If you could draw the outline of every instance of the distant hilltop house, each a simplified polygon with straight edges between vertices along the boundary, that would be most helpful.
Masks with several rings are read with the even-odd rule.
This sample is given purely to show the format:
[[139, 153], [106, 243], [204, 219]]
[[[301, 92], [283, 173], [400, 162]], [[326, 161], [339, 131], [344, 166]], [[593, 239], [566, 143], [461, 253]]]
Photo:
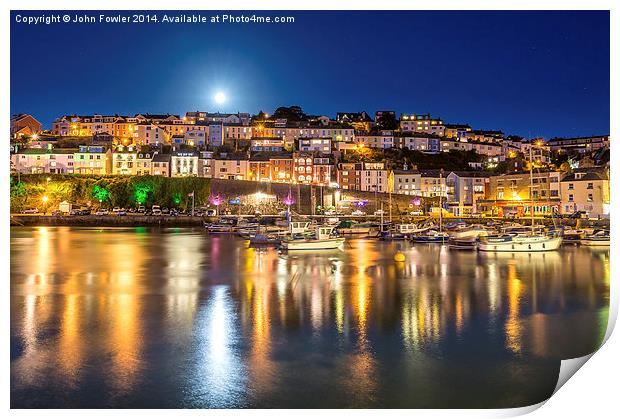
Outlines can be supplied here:
[[19, 114], [12, 117], [10, 123], [10, 129], [11, 139], [18, 139], [22, 137], [30, 137], [38, 135], [41, 131], [42, 124], [31, 115], [27, 114]]

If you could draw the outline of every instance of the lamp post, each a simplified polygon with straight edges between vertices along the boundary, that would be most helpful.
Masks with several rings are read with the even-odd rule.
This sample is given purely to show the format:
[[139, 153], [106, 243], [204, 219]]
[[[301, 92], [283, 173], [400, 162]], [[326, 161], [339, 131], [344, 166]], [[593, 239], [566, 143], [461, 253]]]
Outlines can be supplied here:
[[44, 215], [46, 215], [47, 211], [47, 204], [49, 199], [47, 195], [45, 195], [42, 197], [42, 201], [44, 205]]

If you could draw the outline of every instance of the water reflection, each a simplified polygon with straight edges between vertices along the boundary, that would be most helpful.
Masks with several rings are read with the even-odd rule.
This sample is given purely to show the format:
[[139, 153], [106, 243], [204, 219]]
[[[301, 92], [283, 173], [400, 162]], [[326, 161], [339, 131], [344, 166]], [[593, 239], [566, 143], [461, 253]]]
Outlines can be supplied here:
[[581, 356], [597, 348], [606, 330], [609, 299], [609, 253], [577, 248], [542, 254], [482, 254], [449, 251], [445, 246], [399, 244], [406, 262], [394, 262], [395, 244], [364, 240], [350, 240], [343, 251], [280, 253], [272, 249], [254, 249], [238, 238], [208, 236], [199, 230], [41, 228], [12, 228], [11, 247], [11, 396], [14, 407], [59, 406], [94, 407], [371, 407], [507, 407], [534, 403], [551, 394], [560, 359]]

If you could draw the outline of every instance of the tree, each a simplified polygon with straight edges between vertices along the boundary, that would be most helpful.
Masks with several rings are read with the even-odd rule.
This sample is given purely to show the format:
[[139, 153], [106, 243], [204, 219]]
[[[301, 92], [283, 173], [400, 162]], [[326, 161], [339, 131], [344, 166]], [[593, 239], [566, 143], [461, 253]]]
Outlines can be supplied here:
[[306, 116], [301, 107], [296, 105], [288, 107], [280, 107], [276, 109], [273, 115], [273, 118], [278, 119], [287, 119], [287, 121], [298, 122], [306, 119]]
[[261, 109], [258, 114], [253, 117], [253, 120], [256, 121], [264, 121], [268, 118], [267, 114], [263, 111]]
[[397, 129], [399, 125], [396, 119], [394, 114], [387, 112], [381, 115], [377, 120], [377, 128], [384, 130], [393, 130]]

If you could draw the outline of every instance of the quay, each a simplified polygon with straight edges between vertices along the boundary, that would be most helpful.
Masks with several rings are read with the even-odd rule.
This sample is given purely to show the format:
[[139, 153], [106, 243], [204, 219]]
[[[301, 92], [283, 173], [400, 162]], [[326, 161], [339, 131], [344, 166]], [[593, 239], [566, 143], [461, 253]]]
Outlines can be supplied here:
[[[156, 216], [134, 215], [121, 216], [111, 215], [99, 216], [95, 215], [81, 216], [74, 216], [64, 215], [58, 216], [35, 214], [11, 214], [11, 226], [81, 226], [114, 227], [153, 226], [178, 227], [202, 226], [204, 222], [214, 222], [219, 218], [253, 218], [255, 215], [223, 215], [215, 217], [199, 216], [176, 216], [162, 215]], [[558, 218], [542, 218], [536, 217], [536, 223], [548, 226], [554, 225], [568, 227], [581, 227], [610, 228], [610, 219], [594, 220]], [[337, 218], [341, 220], [355, 220], [361, 222], [375, 222], [380, 223], [380, 216], [362, 216], [342, 215], [336, 216], [314, 215], [296, 215], [303, 218], [315, 219], [319, 222], [328, 218]], [[486, 224], [491, 221], [507, 221], [506, 219], [495, 217], [453, 217], [445, 218], [443, 222], [460, 221], [470, 224]], [[435, 218], [420, 216], [393, 216], [390, 224], [417, 222]], [[275, 215], [262, 215], [257, 218], [270, 219], [284, 219], [281, 214]], [[510, 221], [526, 222], [530, 219], [518, 218]], [[386, 224], [390, 222], [387, 216], [383, 216], [383, 220]]]

